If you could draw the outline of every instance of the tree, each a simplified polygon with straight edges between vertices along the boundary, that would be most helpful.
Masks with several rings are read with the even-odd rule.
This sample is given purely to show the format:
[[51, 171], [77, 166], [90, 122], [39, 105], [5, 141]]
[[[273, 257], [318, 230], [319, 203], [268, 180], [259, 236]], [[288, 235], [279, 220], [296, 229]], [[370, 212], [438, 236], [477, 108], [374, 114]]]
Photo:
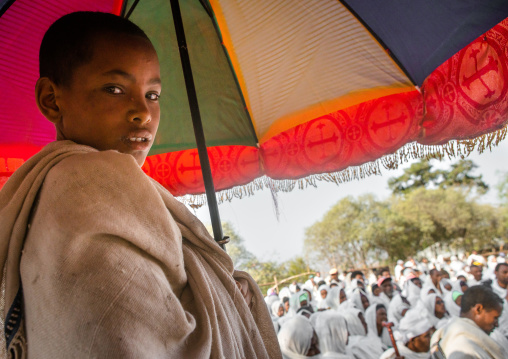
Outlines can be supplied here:
[[414, 230], [419, 239], [413, 250], [419, 250], [439, 242], [445, 245], [458, 245], [465, 249], [479, 248], [493, 241], [499, 234], [499, 215], [497, 209], [490, 205], [480, 205], [474, 199], [470, 199], [466, 193], [449, 188], [440, 188], [432, 190], [421, 188], [413, 191], [402, 198], [394, 198], [391, 208], [408, 226]]
[[383, 255], [373, 244], [380, 235], [377, 229], [381, 220], [380, 215], [386, 205], [382, 202], [376, 201], [373, 195], [365, 195], [356, 200], [351, 197], [344, 198], [331, 208], [325, 215], [323, 219], [306, 229], [304, 246], [307, 251], [316, 253], [320, 257], [326, 260], [331, 267], [354, 268], [370, 266]]
[[[248, 264], [255, 259], [255, 256], [245, 248], [244, 240], [236, 231], [234, 227], [231, 223], [227, 222], [222, 223], [223, 232], [230, 237], [230, 242], [226, 245], [227, 253], [231, 258], [233, 262], [235, 269], [247, 271]], [[207, 229], [209, 233], [213, 233], [212, 226], [208, 224]]]
[[414, 163], [399, 177], [388, 179], [388, 185], [394, 194], [405, 194], [419, 188], [425, 188], [429, 189], [436, 188], [459, 188], [465, 190], [469, 193], [473, 191], [480, 195], [484, 194], [488, 191], [489, 187], [482, 179], [482, 175], [475, 176], [471, 173], [478, 167], [470, 160], [460, 160], [456, 163], [451, 165], [451, 170], [446, 170], [434, 169], [430, 161], [421, 159], [419, 162]]
[[503, 174], [500, 174], [500, 178], [498, 184], [497, 183], [498, 196], [503, 206], [508, 206], [508, 172], [507, 172]]
[[[235, 269], [245, 271], [251, 275], [255, 281], [259, 284], [269, 283], [274, 281], [274, 276], [281, 280], [287, 277], [307, 272], [311, 270], [307, 262], [302, 257], [298, 257], [281, 263], [273, 260], [263, 261], [259, 259], [245, 248], [244, 241], [242, 237], [237, 232], [233, 225], [228, 222], [223, 222], [222, 226], [224, 233], [230, 237], [230, 241], [226, 246], [228, 255], [231, 257]], [[207, 229], [212, 234], [212, 228], [208, 224]], [[264, 292], [268, 287], [264, 286], [260, 288]]]
[[447, 246], [458, 247], [469, 250], [481, 248], [490, 244], [503, 233], [507, 233], [506, 226], [502, 227], [504, 213], [491, 205], [477, 203], [475, 199], [468, 196], [468, 191], [457, 190], [453, 184], [430, 190], [423, 187], [408, 192], [403, 196], [393, 196], [385, 201], [378, 201], [371, 194], [356, 199], [349, 197], [341, 200], [328, 211], [322, 219], [306, 229], [305, 246], [306, 251], [316, 254], [318, 258], [324, 259], [328, 265], [345, 269], [368, 267], [378, 264], [383, 264], [388, 258], [392, 261], [414, 255], [418, 252], [437, 243]]
[[279, 274], [282, 275], [280, 279], [283, 279], [282, 276], [285, 278], [307, 272], [312, 271], [308, 264], [304, 259], [303, 257], [296, 257], [296, 258], [288, 260], [288, 261], [282, 263], [282, 264], [284, 268], [284, 272]]

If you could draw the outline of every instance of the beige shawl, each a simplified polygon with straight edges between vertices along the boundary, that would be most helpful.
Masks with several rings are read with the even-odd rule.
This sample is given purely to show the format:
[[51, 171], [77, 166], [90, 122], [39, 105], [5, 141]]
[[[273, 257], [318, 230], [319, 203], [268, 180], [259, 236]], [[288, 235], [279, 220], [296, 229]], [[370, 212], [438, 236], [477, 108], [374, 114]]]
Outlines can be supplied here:
[[[101, 152], [69, 141], [58, 141], [48, 145], [19, 169], [5, 185], [0, 193], [0, 265], [4, 267], [5, 305], [3, 309], [11, 357], [43, 358], [282, 358], [270, 317], [258, 287], [248, 274], [234, 270], [231, 259], [212, 239], [200, 221], [167, 191], [144, 174], [131, 156], [112, 151]], [[253, 293], [251, 310], [247, 305], [233, 277], [247, 280]]]
[[436, 331], [433, 335], [431, 341], [431, 352], [435, 349], [438, 342], [447, 359], [470, 359], [474, 358], [481, 359], [501, 359], [506, 357], [504, 350], [472, 320], [467, 318], [455, 317], [444, 327]]

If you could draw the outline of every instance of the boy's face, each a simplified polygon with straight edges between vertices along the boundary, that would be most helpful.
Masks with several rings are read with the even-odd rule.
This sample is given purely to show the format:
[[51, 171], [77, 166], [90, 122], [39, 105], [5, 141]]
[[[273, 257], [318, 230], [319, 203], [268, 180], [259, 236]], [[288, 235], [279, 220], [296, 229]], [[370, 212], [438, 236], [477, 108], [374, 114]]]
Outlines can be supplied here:
[[56, 86], [55, 99], [61, 116], [56, 123], [58, 140], [71, 140], [80, 144], [88, 145], [99, 150], [113, 150], [132, 155], [141, 167], [144, 162], [150, 148], [153, 143], [160, 119], [159, 97], [161, 90], [159, 63], [155, 50], [147, 40], [137, 36], [104, 34], [104, 36], [97, 36], [93, 42], [93, 55], [91, 61], [75, 69], [68, 85]]

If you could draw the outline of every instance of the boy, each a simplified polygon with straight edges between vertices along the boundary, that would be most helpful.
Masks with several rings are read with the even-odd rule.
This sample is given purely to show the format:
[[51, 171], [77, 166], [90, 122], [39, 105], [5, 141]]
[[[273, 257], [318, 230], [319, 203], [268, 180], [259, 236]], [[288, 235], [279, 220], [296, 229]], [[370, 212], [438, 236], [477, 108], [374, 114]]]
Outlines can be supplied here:
[[55, 22], [46, 33], [40, 48], [40, 78], [36, 85], [36, 101], [41, 112], [57, 128], [57, 141], [48, 145], [15, 173], [0, 192], [0, 265], [4, 268], [5, 302], [4, 310], [6, 345], [11, 356], [45, 357], [158, 358], [277, 358], [281, 356], [274, 330], [261, 294], [250, 276], [234, 270], [230, 259], [211, 238], [202, 224], [161, 186], [146, 176], [140, 169], [154, 140], [160, 118], [158, 102], [161, 90], [158, 59], [155, 50], [143, 31], [129, 21], [110, 14], [82, 12], [67, 15]]
[[448, 324], [434, 333], [431, 340], [431, 352], [439, 352], [444, 353], [445, 357], [451, 359], [466, 358], [492, 358], [496, 359], [507, 358], [508, 354], [490, 337], [490, 333], [498, 326], [498, 320], [503, 310], [503, 300], [489, 288], [482, 285], [479, 285], [468, 288], [462, 297], [461, 306], [460, 317], [453, 318]]

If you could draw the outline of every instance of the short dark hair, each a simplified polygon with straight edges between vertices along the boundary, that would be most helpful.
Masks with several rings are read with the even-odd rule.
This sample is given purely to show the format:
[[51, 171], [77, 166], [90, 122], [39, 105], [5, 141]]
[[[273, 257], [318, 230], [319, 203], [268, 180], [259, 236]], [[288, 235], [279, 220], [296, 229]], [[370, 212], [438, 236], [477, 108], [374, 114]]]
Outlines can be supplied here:
[[446, 270], [442, 269], [441, 269], [440, 273], [442, 273], [440, 274], [444, 276], [447, 275], [449, 276], [449, 274]]
[[93, 42], [100, 34], [127, 35], [138, 36], [150, 41], [146, 34], [137, 25], [126, 19], [110, 13], [84, 11], [67, 14], [55, 21], [46, 32], [41, 43], [39, 54], [39, 67], [40, 77], [47, 77], [57, 85], [69, 85], [74, 69], [91, 61], [93, 54]]
[[357, 275], [361, 275], [363, 278], [363, 273], [364, 272], [360, 271], [356, 270], [358, 271], [353, 271], [351, 275], [351, 278], [353, 278], [357, 276]]
[[373, 291], [378, 288], [380, 287], [376, 284], [372, 284], [371, 286], [371, 290]]
[[376, 307], [376, 312], [381, 309], [385, 309], [386, 311], [386, 308], [384, 304], [377, 304]]
[[495, 268], [495, 272], [499, 271], [500, 267], [503, 266], [508, 266], [508, 263], [504, 262], [500, 263], [498, 263]]
[[429, 275], [433, 275], [434, 273], [438, 272], [438, 270], [434, 268], [429, 271]]
[[468, 288], [465, 292], [462, 298], [461, 305], [461, 313], [466, 313], [477, 304], [482, 304], [485, 309], [488, 310], [496, 309], [500, 306], [503, 307], [503, 299], [502, 299], [488, 287], [481, 285], [476, 285]]
[[287, 297], [283, 297], [282, 299], [283, 303], [289, 302], [289, 298]]

